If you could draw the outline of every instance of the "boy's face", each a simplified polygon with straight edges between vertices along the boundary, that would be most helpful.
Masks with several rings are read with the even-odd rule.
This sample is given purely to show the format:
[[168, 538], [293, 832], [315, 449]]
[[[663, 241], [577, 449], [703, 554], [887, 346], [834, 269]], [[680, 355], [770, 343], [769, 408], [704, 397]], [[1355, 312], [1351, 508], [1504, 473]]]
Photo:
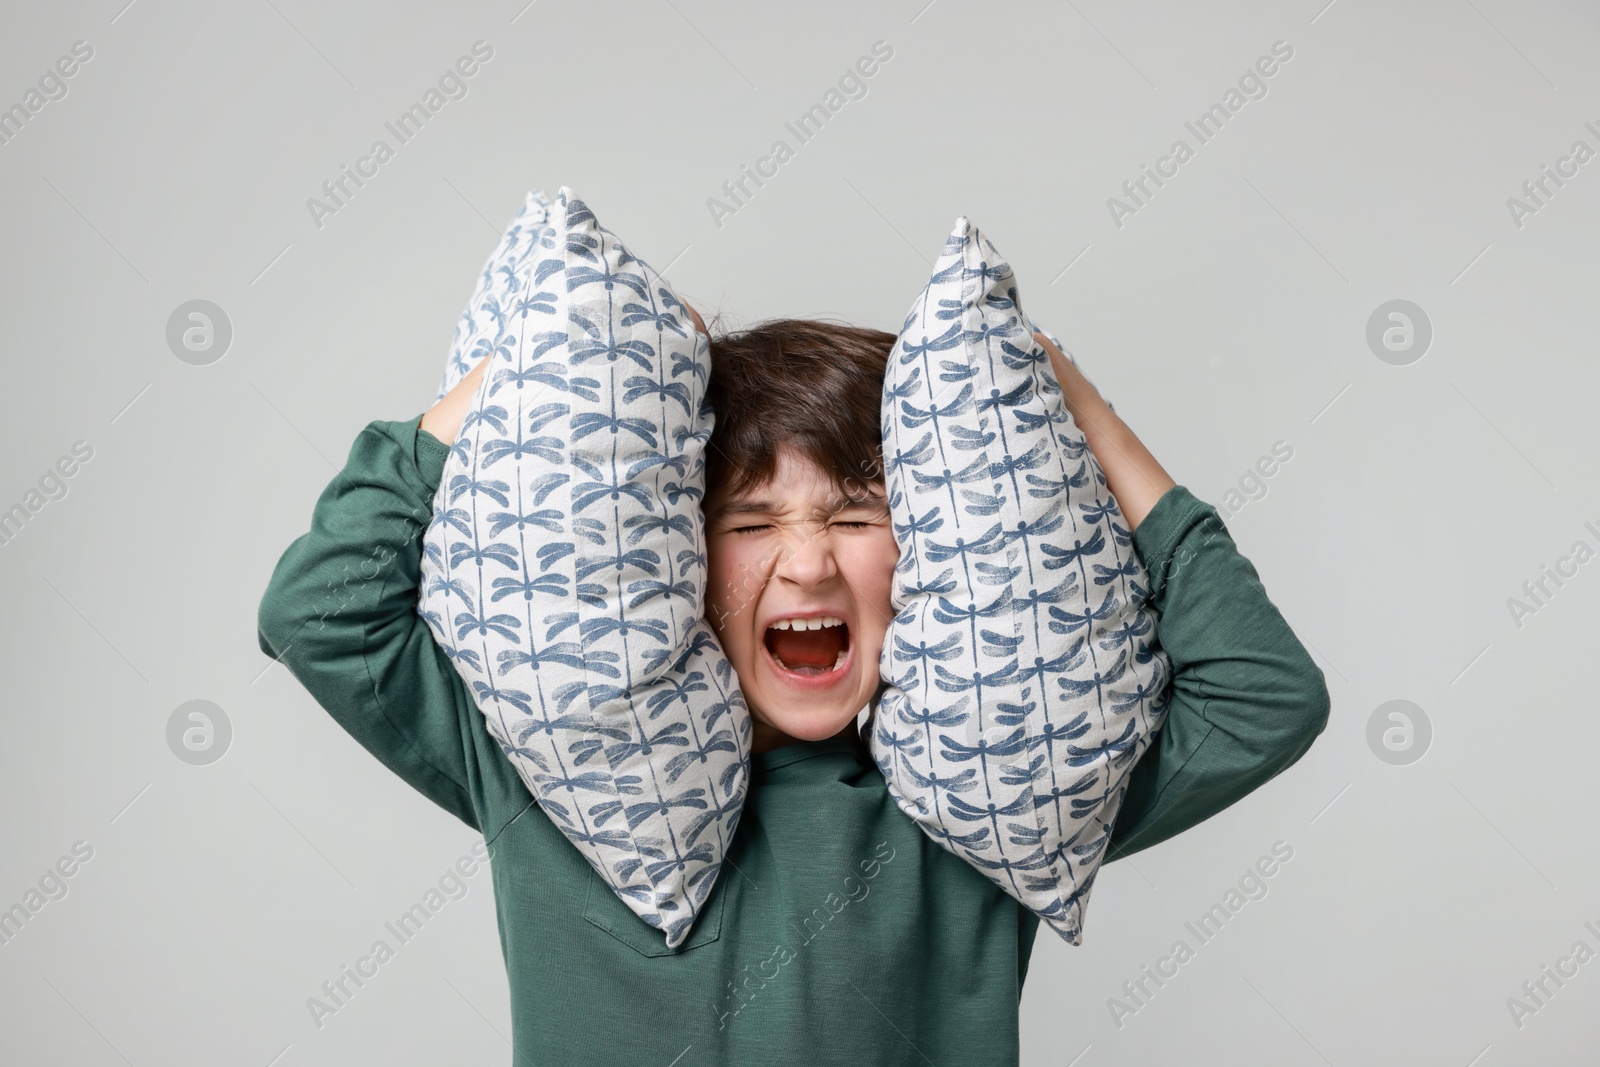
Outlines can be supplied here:
[[755, 720], [754, 750], [764, 751], [792, 741], [818, 740], [838, 734], [871, 701], [879, 686], [879, 656], [892, 611], [889, 594], [898, 553], [881, 484], [839, 488], [812, 462], [787, 451], [780, 453], [773, 480], [734, 497], [716, 491], [706, 502], [709, 574], [706, 613], [738, 675], [741, 690]]

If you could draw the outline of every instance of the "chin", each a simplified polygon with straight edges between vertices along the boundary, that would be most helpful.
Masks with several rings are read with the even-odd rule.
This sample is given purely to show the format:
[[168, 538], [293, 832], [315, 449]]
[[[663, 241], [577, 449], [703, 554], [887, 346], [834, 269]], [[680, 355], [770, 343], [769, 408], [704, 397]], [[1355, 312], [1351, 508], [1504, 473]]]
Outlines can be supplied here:
[[811, 741], [822, 740], [836, 735], [855, 720], [861, 708], [845, 711], [836, 707], [813, 709], [797, 707], [787, 707], [757, 714], [761, 721], [797, 741]]

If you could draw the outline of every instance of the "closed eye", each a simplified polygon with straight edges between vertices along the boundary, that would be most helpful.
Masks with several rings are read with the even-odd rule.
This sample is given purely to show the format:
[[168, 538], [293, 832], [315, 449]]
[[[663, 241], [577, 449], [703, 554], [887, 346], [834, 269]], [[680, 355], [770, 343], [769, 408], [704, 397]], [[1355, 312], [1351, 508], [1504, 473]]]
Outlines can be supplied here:
[[[830, 528], [840, 528], [854, 531], [871, 529], [883, 523], [866, 520], [835, 520], [827, 523]], [[770, 531], [777, 528], [777, 524], [769, 523], [751, 523], [742, 525], [726, 527], [726, 532], [740, 534], [752, 534]]]

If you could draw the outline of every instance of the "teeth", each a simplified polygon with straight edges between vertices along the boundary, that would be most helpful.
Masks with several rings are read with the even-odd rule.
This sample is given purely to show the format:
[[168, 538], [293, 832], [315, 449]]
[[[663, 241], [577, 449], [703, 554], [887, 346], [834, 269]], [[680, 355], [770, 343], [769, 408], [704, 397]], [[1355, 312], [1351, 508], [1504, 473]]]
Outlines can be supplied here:
[[799, 618], [779, 620], [772, 623], [771, 628], [800, 631], [817, 630], [825, 627], [846, 625], [842, 619], [832, 616], [822, 616], [813, 618], [803, 619]]

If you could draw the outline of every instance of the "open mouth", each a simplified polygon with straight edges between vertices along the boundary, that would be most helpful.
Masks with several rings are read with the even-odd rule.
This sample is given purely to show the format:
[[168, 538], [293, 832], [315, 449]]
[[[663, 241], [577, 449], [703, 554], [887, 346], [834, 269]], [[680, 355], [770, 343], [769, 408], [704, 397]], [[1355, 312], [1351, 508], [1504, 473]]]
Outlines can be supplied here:
[[850, 659], [851, 643], [849, 626], [836, 616], [818, 616], [809, 618], [792, 618], [778, 620], [768, 626], [764, 636], [764, 645], [772, 661], [781, 672], [808, 680], [824, 681], [844, 670]]

